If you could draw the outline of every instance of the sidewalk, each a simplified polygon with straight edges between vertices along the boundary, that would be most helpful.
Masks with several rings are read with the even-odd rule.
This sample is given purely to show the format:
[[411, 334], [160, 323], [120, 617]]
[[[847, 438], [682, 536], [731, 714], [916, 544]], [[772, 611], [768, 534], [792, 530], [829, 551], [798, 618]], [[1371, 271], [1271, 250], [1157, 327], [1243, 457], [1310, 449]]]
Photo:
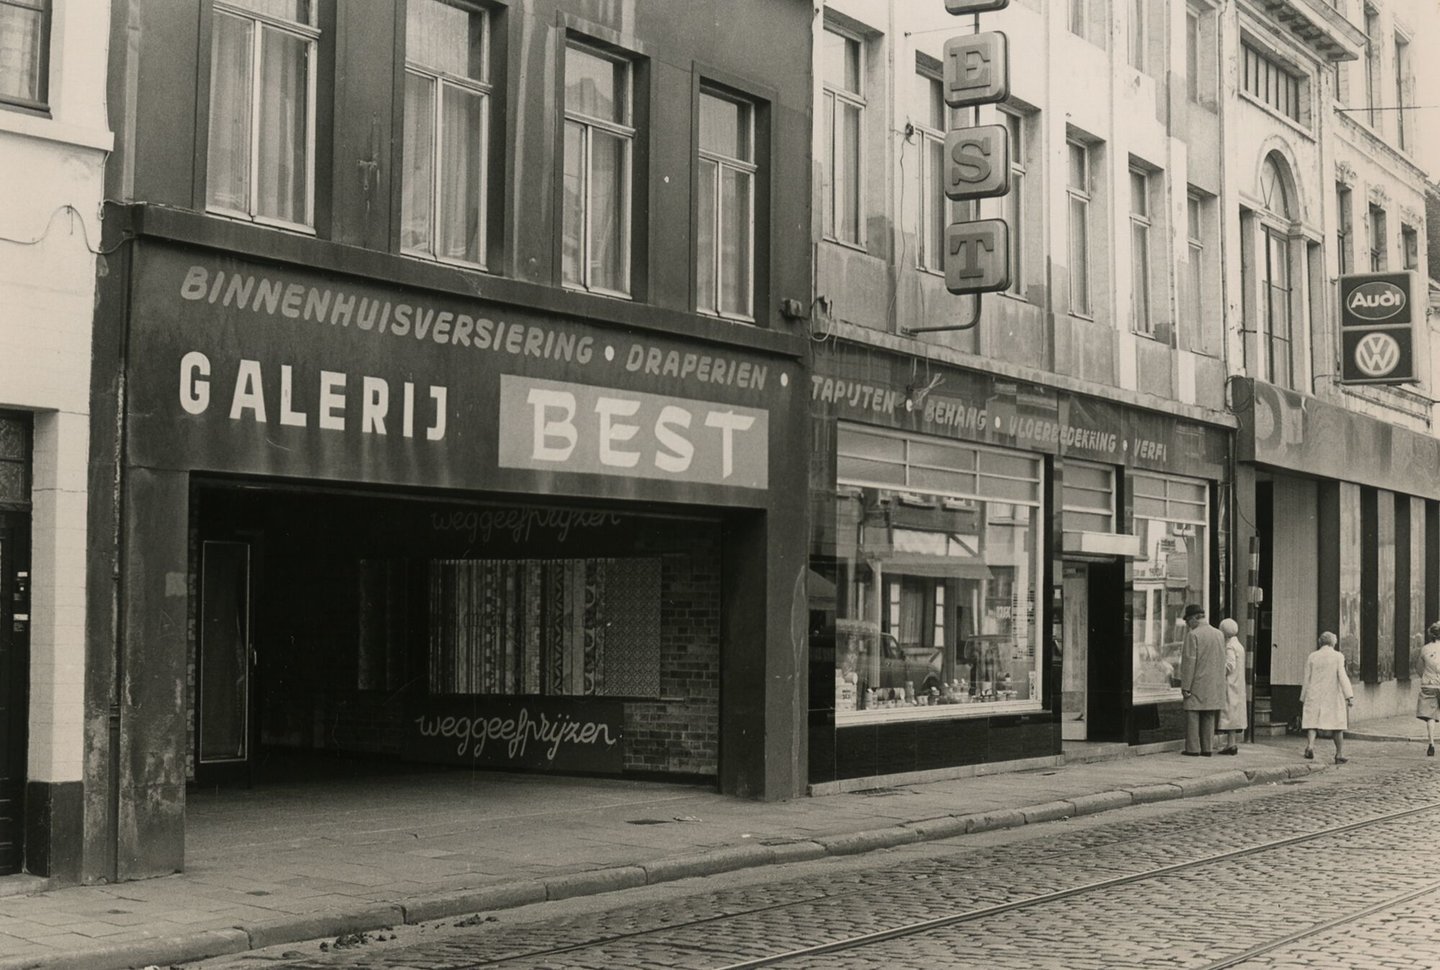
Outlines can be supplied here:
[[[1279, 781], [1328, 768], [1329, 759], [1300, 760], [1301, 738], [1272, 738], [1245, 745], [1235, 757], [1185, 758], [1170, 752], [1067, 764], [1057, 758], [1033, 759], [1019, 770], [808, 798], [776, 804], [739, 800], [687, 785], [492, 773], [420, 772], [277, 784], [246, 791], [191, 793], [187, 807], [187, 872], [152, 880], [14, 894], [43, 884], [1, 881], [0, 916], [0, 969], [117, 970], [131, 966], [166, 965], [347, 932], [418, 922], [757, 866], [846, 854]], [[1413, 738], [1407, 718], [1360, 724], [1353, 738]]]

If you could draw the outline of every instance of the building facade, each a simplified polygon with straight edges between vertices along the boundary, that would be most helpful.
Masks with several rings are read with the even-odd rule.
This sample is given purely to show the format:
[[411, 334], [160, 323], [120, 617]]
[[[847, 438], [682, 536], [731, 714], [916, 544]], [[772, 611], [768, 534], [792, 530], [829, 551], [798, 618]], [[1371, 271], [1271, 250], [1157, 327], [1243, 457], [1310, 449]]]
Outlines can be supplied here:
[[[947, 15], [943, 3], [839, 2], [827, 3], [816, 36], [816, 351], [811, 405], [817, 449], [812, 467], [810, 776], [817, 790], [866, 784], [877, 778], [972, 770], [979, 764], [1056, 758], [1067, 742], [1143, 745], [1180, 738], [1179, 652], [1184, 605], [1199, 602], [1216, 614], [1227, 597], [1232, 416], [1224, 408], [1225, 314], [1209, 294], [1222, 273], [1218, 198], [1223, 190], [1219, 94], [1186, 100], [1185, 8], [1161, 3], [1126, 5], [1020, 2], [981, 18], [980, 28], [1007, 34], [1010, 63], [1008, 100], [961, 116], [942, 100], [942, 45], [973, 25]], [[981, 300], [948, 293], [943, 274], [945, 223], [976, 217], [975, 203], [948, 203], [942, 192], [945, 130], [976, 123], [1004, 125], [1010, 138], [1011, 188], [1004, 197], [979, 204], [979, 215], [1008, 223], [1012, 285]]]
[[86, 717], [83, 710], [88, 480], [90, 348], [101, 216], [103, 166], [112, 142], [104, 109], [106, 46], [103, 3], [87, 8], [42, 1], [9, 6], [0, 59], [0, 240], [0, 471], [0, 875], [27, 874], [74, 880], [80, 869], [79, 845]]
[[810, 41], [810, 8], [792, 2], [727, 5], [405, 2], [374, 4], [188, 0], [116, 5], [109, 102], [122, 138], [107, 184], [121, 205], [107, 225], [114, 243], [96, 322], [96, 479], [116, 482], [113, 500], [92, 505], [91, 528], [117, 539], [91, 555], [92, 577], [117, 577], [113, 612], [101, 588], [90, 600], [116, 633], [91, 636], [88, 709], [93, 721], [113, 696], [122, 698], [113, 732], [89, 731], [84, 878], [133, 878], [182, 868], [186, 784], [264, 783], [268, 765], [396, 761], [704, 779], [726, 793], [773, 800], [803, 791], [803, 557], [807, 439], [805, 303], [810, 296], [809, 195], [780, 189], [807, 182], [809, 72], [791, 69]]
[[[1240, 4], [1220, 18], [1227, 49], [1237, 51], [1243, 68], [1228, 77], [1226, 141], [1233, 146], [1227, 218], [1238, 232], [1227, 275], [1241, 285], [1226, 296], [1233, 327], [1231, 405], [1241, 420], [1237, 443], [1237, 548], [1255, 546], [1261, 599], [1254, 604], [1256, 685], [1269, 692], [1274, 723], [1296, 719], [1305, 660], [1322, 629], [1336, 632], [1357, 690], [1355, 718], [1405, 713], [1414, 703], [1413, 665], [1428, 623], [1440, 617], [1440, 555], [1436, 476], [1440, 463], [1434, 424], [1435, 321], [1428, 319], [1426, 170], [1437, 162], [1423, 88], [1413, 44], [1440, 33], [1440, 10], [1426, 2], [1341, 0], [1335, 3]], [[1340, 328], [1340, 277], [1370, 272], [1408, 273], [1416, 380], [1392, 385], [1343, 384], [1346, 355], [1354, 352]]]
[[[812, 380], [810, 781], [816, 791], [1061, 755], [1072, 742], [1170, 743], [1182, 737], [1177, 661], [1187, 602], [1253, 630], [1256, 719], [1283, 724], [1297, 713], [1299, 674], [1321, 628], [1338, 630], [1362, 689], [1356, 716], [1392, 713], [1413, 702], [1402, 674], [1440, 592], [1434, 551], [1430, 336], [1423, 316], [1415, 338], [1422, 374], [1407, 387], [1341, 387], [1336, 277], [1363, 268], [1425, 267], [1424, 129], [1417, 106], [1415, 39], [1436, 34], [1434, 4], [1367, 4], [1363, 10], [1317, 0], [1215, 3], [1014, 2], [971, 23], [934, 4], [834, 0], [816, 24], [815, 136], [816, 350]], [[1011, 285], [976, 304], [944, 287], [944, 225], [978, 217], [1007, 222]], [[1008, 36], [1009, 92], [999, 105], [956, 111], [942, 103], [942, 46], [974, 28]], [[1010, 191], [999, 199], [954, 204], [943, 197], [947, 128], [1002, 124], [1009, 134]]]

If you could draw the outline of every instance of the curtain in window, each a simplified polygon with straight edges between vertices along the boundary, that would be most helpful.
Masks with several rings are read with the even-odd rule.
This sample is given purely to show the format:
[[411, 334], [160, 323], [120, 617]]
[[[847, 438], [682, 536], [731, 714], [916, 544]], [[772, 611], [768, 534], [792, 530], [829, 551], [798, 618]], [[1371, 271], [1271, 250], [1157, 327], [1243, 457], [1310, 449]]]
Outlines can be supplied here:
[[697, 246], [697, 305], [704, 310], [720, 310], [716, 264], [716, 239], [717, 225], [716, 214], [718, 190], [718, 165], [713, 160], [701, 158], [698, 165], [697, 205], [698, 209]]
[[860, 200], [860, 108], [852, 104], [837, 102], [839, 117], [836, 124], [835, 165], [834, 183], [837, 187], [836, 196], [835, 232], [838, 238], [851, 242], [859, 242]]
[[944, 142], [934, 138], [927, 138], [925, 142], [927, 151], [924, 163], [926, 167], [921, 200], [922, 218], [922, 265], [933, 270], [943, 270], [943, 244], [946, 221], [947, 199], [944, 193], [944, 175], [945, 169]]
[[660, 560], [653, 558], [628, 559], [500, 560], [461, 560], [432, 562], [430, 576], [430, 634], [428, 684], [432, 693], [657, 696], [660, 688]]
[[44, 35], [44, 11], [36, 9], [27, 9], [5, 5], [0, 7], [0, 96], [36, 101], [42, 97], [40, 76]]
[[401, 222], [401, 243], [403, 249], [428, 253], [431, 247], [432, 235], [432, 205], [434, 152], [435, 82], [431, 79], [407, 72], [405, 79], [404, 125], [403, 134], [404, 168]]
[[1087, 214], [1087, 204], [1083, 200], [1072, 197], [1070, 201], [1070, 270], [1072, 310], [1085, 313], [1090, 309], [1088, 271], [1087, 232], [1086, 222]]
[[440, 180], [440, 237], [437, 255], [473, 262], [478, 261], [480, 250], [480, 184], [484, 99], [482, 95], [450, 85], [443, 85], [442, 149], [443, 153]]
[[586, 130], [583, 125], [567, 121], [564, 134], [564, 163], [562, 213], [562, 277], [564, 282], [583, 286], [582, 261], [586, 199], [585, 194], [585, 150]]
[[598, 129], [590, 129], [591, 151], [590, 194], [589, 287], [628, 293], [629, 288], [625, 263], [625, 228], [628, 174], [628, 143], [625, 139]]
[[258, 184], [256, 215], [298, 223], [308, 223], [308, 40], [262, 26], [259, 120]]
[[207, 181], [209, 205], [244, 212], [249, 211], [250, 175], [250, 146], [253, 37], [251, 23], [217, 12], [214, 20], [212, 50]]
[[721, 312], [749, 316], [751, 309], [750, 304], [751, 284], [750, 223], [752, 208], [752, 179], [749, 173], [731, 169], [722, 169], [721, 238], [722, 247], [721, 260]]

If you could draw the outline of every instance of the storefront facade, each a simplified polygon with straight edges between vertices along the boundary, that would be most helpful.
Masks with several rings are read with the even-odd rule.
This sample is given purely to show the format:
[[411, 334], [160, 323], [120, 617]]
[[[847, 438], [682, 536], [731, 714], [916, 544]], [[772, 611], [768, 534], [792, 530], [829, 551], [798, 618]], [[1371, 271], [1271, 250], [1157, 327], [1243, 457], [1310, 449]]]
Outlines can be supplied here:
[[1259, 381], [1244, 381], [1234, 386], [1240, 425], [1237, 441], [1237, 543], [1255, 541], [1259, 595], [1255, 607], [1257, 684], [1268, 684], [1273, 723], [1286, 725], [1298, 719], [1305, 661], [1322, 631], [1335, 632], [1356, 690], [1353, 720], [1393, 716], [1414, 710], [1415, 662], [1427, 625], [1440, 615], [1440, 443], [1435, 438], [1360, 414], [1338, 405]]
[[[126, 349], [118, 573], [125, 578], [113, 674], [128, 697], [111, 766], [121, 878], [182, 867], [184, 786], [252, 782], [259, 759], [335, 757], [502, 769], [701, 779], [728, 793], [772, 799], [796, 794], [791, 751], [803, 748], [793, 614], [804, 539], [805, 419], [789, 415], [803, 372], [803, 339], [752, 330], [729, 344], [676, 337], [676, 328], [621, 326], [530, 303], [348, 272], [354, 254], [317, 243], [315, 267], [268, 260], [231, 229], [222, 248], [198, 245], [214, 225], [183, 215], [125, 250], [121, 276], [106, 288], [121, 310], [103, 320]], [[491, 292], [537, 294], [538, 288], [500, 285]]]
[[816, 463], [812, 466], [809, 619], [811, 649], [810, 778], [813, 790], [1058, 755], [1063, 740], [1148, 743], [1182, 736], [1178, 683], [1181, 612], [1189, 601], [1216, 607], [1224, 573], [1222, 487], [1226, 481], [1228, 430], [1020, 381], [837, 343], [821, 349], [810, 383]]

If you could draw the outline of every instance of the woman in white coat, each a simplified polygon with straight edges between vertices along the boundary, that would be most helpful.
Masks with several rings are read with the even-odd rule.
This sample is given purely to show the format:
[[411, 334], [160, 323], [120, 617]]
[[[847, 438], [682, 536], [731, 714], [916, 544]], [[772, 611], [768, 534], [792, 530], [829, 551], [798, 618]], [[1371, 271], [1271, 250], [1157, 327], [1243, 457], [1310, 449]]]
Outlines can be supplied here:
[[1319, 639], [1319, 647], [1306, 659], [1305, 674], [1301, 695], [1303, 709], [1301, 726], [1307, 733], [1307, 745], [1303, 756], [1308, 759], [1314, 759], [1313, 747], [1317, 730], [1333, 731], [1336, 765], [1343, 764], [1348, 760], [1343, 755], [1343, 734], [1348, 725], [1348, 708], [1353, 702], [1353, 688], [1345, 670], [1344, 657], [1336, 650], [1337, 638], [1332, 632], [1323, 632]]
[[1239, 741], [1247, 725], [1245, 678], [1245, 650], [1238, 638], [1238, 624], [1232, 618], [1224, 618], [1219, 625], [1220, 632], [1225, 636], [1225, 689], [1224, 706], [1219, 713], [1218, 730], [1228, 733], [1226, 745], [1218, 752], [1222, 755], [1237, 755]]

